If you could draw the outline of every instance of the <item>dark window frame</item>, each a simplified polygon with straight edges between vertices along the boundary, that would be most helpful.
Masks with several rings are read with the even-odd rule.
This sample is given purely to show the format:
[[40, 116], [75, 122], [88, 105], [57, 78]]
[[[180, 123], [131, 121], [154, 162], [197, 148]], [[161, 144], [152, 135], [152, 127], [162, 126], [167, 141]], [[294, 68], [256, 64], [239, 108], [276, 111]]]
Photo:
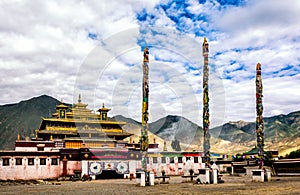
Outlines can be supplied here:
[[166, 157], [161, 157], [161, 163], [166, 163]]
[[199, 161], [198, 157], [194, 157], [194, 163], [199, 163]]
[[32, 158], [28, 158], [28, 165], [30, 166], [34, 165], [34, 160], [36, 159]]
[[40, 165], [46, 165], [46, 158], [40, 158]]
[[23, 163], [23, 159], [21, 158], [15, 158], [15, 165], [22, 165]]
[[174, 162], [174, 157], [170, 157], [170, 164], [174, 163], [175, 161]]
[[51, 158], [51, 165], [58, 165], [58, 159], [56, 158]]
[[10, 158], [2, 158], [2, 166], [9, 166], [10, 162]]
[[44, 147], [38, 147], [38, 149], [36, 150], [40, 151], [44, 151]]
[[158, 163], [157, 157], [153, 157], [153, 163]]
[[183, 163], [182, 157], [178, 157], [178, 163]]

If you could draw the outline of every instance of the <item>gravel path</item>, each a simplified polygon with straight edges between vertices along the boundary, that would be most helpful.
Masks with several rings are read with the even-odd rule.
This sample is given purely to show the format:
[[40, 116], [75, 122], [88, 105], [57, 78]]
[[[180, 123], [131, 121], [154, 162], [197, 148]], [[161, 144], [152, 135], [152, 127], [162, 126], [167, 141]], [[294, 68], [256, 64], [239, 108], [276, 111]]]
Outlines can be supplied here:
[[261, 194], [266, 195], [270, 194], [274, 195], [279, 194], [300, 194], [300, 177], [272, 177], [272, 182], [258, 183], [252, 182], [250, 177], [245, 177], [223, 175], [223, 179], [225, 183], [215, 185], [187, 183], [182, 183], [182, 177], [171, 177], [170, 184], [157, 184], [154, 186], [141, 187], [137, 185], [135, 180], [115, 179], [109, 180], [97, 180], [89, 182], [83, 182], [79, 181], [75, 182], [70, 181], [56, 182], [52, 182], [36, 184], [27, 182], [23, 183], [3, 182], [0, 183], [0, 194], [95, 194], [119, 194], [123, 195], [132, 194], [173, 194], [171, 195], [180, 194], [248, 194], [246, 195], [255, 194]]

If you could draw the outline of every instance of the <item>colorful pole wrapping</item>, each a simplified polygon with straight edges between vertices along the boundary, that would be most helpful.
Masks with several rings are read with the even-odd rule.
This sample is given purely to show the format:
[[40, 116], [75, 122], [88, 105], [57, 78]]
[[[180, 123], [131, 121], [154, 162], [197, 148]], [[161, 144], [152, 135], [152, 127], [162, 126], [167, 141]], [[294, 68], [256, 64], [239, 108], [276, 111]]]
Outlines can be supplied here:
[[148, 170], [147, 169], [146, 164], [147, 166], [146, 159], [146, 153], [148, 149], [148, 143], [149, 145], [148, 136], [148, 120], [149, 112], [148, 114], [149, 96], [149, 65], [148, 67], [149, 61], [149, 52], [147, 46], [144, 50], [144, 51], [143, 57], [144, 55], [143, 63], [143, 90], [142, 109], [142, 121], [141, 138], [140, 142], [141, 146], [141, 151], [144, 152], [142, 164], [144, 171]]
[[263, 95], [262, 94], [263, 90], [261, 74], [261, 65], [259, 62], [256, 66], [256, 113], [257, 111], [256, 124], [257, 142], [258, 151], [260, 156], [264, 155], [263, 154], [264, 140], [264, 123], [262, 113], [263, 115], [263, 108], [262, 99]]
[[203, 72], [203, 121], [204, 139], [203, 148], [205, 156], [207, 156], [209, 159], [210, 142], [209, 125], [210, 125], [209, 114], [209, 103], [208, 86], [209, 72], [208, 61], [209, 49], [209, 45], [206, 39], [207, 38], [204, 38], [203, 47], [202, 45], [204, 61]]

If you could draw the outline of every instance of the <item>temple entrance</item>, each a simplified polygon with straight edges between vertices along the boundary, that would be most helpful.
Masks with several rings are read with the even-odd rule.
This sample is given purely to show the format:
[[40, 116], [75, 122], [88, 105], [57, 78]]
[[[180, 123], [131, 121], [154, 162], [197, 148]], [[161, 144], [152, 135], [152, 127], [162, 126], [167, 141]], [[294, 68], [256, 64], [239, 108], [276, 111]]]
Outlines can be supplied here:
[[98, 175], [96, 175], [96, 179], [122, 179], [124, 178], [124, 174], [119, 174], [114, 170], [102, 170], [102, 173]]

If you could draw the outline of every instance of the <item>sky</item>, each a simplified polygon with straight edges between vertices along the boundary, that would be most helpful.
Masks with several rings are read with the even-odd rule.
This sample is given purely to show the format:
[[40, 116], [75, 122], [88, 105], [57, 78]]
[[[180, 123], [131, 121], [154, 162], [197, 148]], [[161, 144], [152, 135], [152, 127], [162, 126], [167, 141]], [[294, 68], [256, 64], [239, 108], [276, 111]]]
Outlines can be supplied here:
[[202, 87], [203, 67], [202, 44], [205, 36], [209, 42], [209, 89], [211, 126], [215, 126], [231, 121], [255, 121], [256, 116], [255, 103], [255, 68], [258, 61], [262, 66], [264, 116], [268, 117], [300, 110], [300, 27], [299, 23], [300, 13], [300, 1], [296, 0], [198, 0], [179, 1], [159, 0], [146, 1], [140, 0], [81, 1], [77, 0], [61, 1], [1, 0], [0, 5], [0, 105], [15, 103], [45, 94], [67, 103], [77, 103], [79, 93], [83, 102], [88, 104], [89, 108], [95, 111], [104, 105], [111, 108], [110, 116], [121, 115], [141, 121], [142, 89], [142, 73], [143, 49], [149, 46], [150, 94], [149, 101], [150, 123], [168, 115], [180, 115], [202, 126]]

